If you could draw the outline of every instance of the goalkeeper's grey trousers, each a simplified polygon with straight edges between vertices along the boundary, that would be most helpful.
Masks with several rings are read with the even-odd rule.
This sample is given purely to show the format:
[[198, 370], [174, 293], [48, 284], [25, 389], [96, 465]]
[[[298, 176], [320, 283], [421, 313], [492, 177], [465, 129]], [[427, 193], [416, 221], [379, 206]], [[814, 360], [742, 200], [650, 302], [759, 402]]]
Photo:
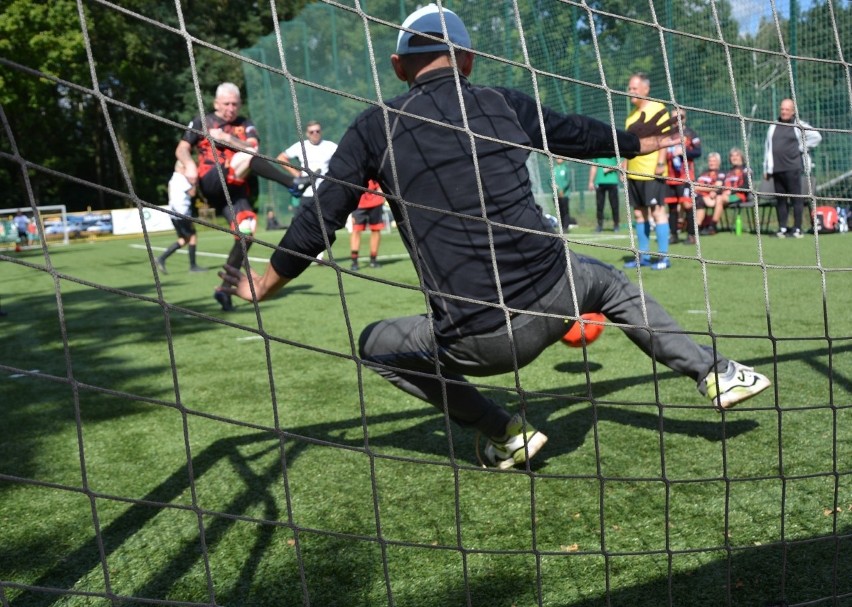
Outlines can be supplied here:
[[[530, 310], [537, 314], [517, 314], [510, 319], [511, 333], [507, 325], [493, 331], [449, 341], [435, 339], [427, 315], [403, 317], [379, 321], [366, 327], [360, 336], [359, 351], [365, 364], [400, 389], [447, 412], [450, 418], [461, 425], [474, 427], [488, 437], [501, 437], [511, 416], [509, 412], [481, 393], [465, 376], [483, 377], [516, 371], [533, 361], [544, 349], [559, 341], [579, 314], [599, 311], [614, 323], [644, 352], [655, 361], [700, 383], [714, 368], [723, 373], [729, 361], [710, 347], [699, 345], [687, 334], [655, 299], [644, 293], [619, 270], [596, 259], [571, 253], [571, 278], [559, 283]], [[577, 306], [575, 309], [572, 284], [576, 293]]]

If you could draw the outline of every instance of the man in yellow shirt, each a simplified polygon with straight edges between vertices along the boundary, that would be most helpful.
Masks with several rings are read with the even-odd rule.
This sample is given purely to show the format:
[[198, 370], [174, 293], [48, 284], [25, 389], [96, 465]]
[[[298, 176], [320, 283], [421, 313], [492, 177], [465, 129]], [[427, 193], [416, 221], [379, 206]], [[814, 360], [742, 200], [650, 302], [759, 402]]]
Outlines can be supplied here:
[[[624, 268], [634, 268], [640, 265], [649, 267], [655, 270], [663, 270], [670, 267], [670, 261], [667, 255], [670, 233], [668, 212], [661, 186], [665, 181], [654, 177], [666, 177], [666, 148], [627, 160], [626, 165], [628, 181], [628, 198], [634, 211], [639, 252], [640, 258], [626, 263]], [[626, 120], [627, 127], [634, 123], [644, 113], [645, 119], [667, 108], [659, 102], [647, 99], [650, 91], [650, 80], [645, 73], [635, 73], [630, 77], [628, 89], [634, 108]], [[649, 216], [655, 221], [655, 233], [660, 259], [652, 261], [650, 250], [650, 229]], [[658, 123], [670, 119], [667, 112]]]

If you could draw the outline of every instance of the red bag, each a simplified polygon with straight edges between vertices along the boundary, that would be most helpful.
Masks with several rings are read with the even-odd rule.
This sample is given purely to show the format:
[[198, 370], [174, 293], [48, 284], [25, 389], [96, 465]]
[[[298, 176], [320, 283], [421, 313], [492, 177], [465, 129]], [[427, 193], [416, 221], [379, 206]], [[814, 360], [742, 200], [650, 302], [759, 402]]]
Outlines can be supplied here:
[[813, 224], [814, 232], [825, 233], [832, 233], [838, 231], [838, 215], [836, 207], [820, 206], [815, 209], [813, 217]]

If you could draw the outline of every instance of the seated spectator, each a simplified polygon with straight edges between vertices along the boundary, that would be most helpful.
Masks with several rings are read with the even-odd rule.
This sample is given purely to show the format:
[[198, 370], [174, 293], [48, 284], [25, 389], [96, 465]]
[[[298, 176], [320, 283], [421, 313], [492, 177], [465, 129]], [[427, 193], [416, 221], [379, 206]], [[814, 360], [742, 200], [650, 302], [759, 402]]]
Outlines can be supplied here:
[[[691, 127], [683, 125], [683, 143], [675, 146], [669, 146], [666, 151], [667, 175], [664, 199], [669, 208], [670, 244], [676, 244], [680, 242], [679, 234], [680, 224], [680, 210], [684, 211], [684, 224], [687, 234], [687, 242], [690, 235], [694, 234], [692, 207], [692, 199], [689, 183], [695, 181], [695, 169], [694, 160], [702, 155], [701, 141], [697, 133]], [[681, 110], [681, 119], [686, 120], [686, 112]]]
[[738, 148], [734, 147], [729, 151], [729, 161], [731, 166], [724, 175], [724, 190], [717, 196], [717, 200], [722, 204], [717, 204], [714, 211], [713, 222], [714, 229], [726, 207], [733, 203], [741, 203], [745, 202], [747, 198], [747, 194], [746, 190], [747, 186], [746, 175], [747, 170], [744, 166], [744, 156], [742, 151]]
[[[708, 156], [708, 168], [696, 180], [695, 190], [696, 196], [695, 229], [702, 230], [701, 234], [710, 234], [709, 227], [705, 228], [707, 209], [714, 209], [710, 224], [713, 228], [712, 233], [715, 234], [715, 222], [712, 221], [719, 197], [723, 189], [725, 174], [720, 171], [721, 157], [718, 152], [711, 152]], [[689, 243], [694, 243], [695, 233], [689, 233], [688, 238]]]
[[267, 219], [266, 230], [274, 230], [283, 229], [284, 227], [277, 218], [273, 209], [269, 209], [267, 212]]

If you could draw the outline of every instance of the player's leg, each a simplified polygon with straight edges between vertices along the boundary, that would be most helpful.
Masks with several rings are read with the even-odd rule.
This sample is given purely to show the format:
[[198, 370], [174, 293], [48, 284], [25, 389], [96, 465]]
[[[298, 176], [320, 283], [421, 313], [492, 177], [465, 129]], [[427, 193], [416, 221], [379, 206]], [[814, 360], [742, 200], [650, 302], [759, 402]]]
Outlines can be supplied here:
[[557, 205], [563, 230], [567, 231], [575, 223], [570, 216], [570, 202], [568, 196], [559, 196], [557, 199]]
[[206, 272], [208, 268], [197, 265], [196, 257], [197, 253], [197, 235], [193, 225], [193, 231], [188, 240], [188, 254], [190, 267], [189, 268], [190, 272]]
[[[234, 233], [234, 241], [225, 264], [235, 268], [242, 268], [248, 251], [253, 241], [250, 237], [255, 233], [257, 222], [257, 217], [248, 200], [245, 188], [237, 187], [231, 187], [229, 190], [233, 204], [225, 207], [223, 213], [229, 223], [231, 229]], [[231, 285], [224, 281], [214, 292], [214, 298], [221, 306], [224, 311], [231, 311], [235, 309], [233, 305], [231, 297], [225, 290]]]
[[381, 267], [377, 259], [381, 238], [381, 228], [377, 229], [371, 226], [370, 239], [370, 267], [375, 269]]
[[440, 376], [436, 375], [436, 369], [440, 364], [437, 359], [440, 349], [433, 339], [428, 317], [424, 315], [383, 320], [368, 325], [361, 334], [359, 342], [359, 352], [366, 365], [399, 389], [417, 398], [425, 401], [442, 411], [446, 408], [451, 419], [462, 426], [474, 427], [487, 436], [498, 436], [503, 433], [511, 417], [509, 413], [490, 399], [486, 398], [460, 373], [452, 372], [442, 366]]
[[628, 179], [628, 197], [633, 211], [636, 228], [635, 232], [636, 236], [639, 253], [639, 262], [632, 260], [625, 263], [625, 268], [634, 268], [638, 265], [651, 266], [650, 243], [650, 236], [649, 209], [644, 198], [646, 189], [644, 185], [647, 181], [643, 180]]
[[699, 391], [718, 408], [727, 409], [761, 392], [770, 385], [769, 379], [750, 368], [730, 360], [711, 348], [696, 343], [652, 296], [645, 294], [620, 271], [609, 265], [592, 258], [572, 254], [572, 267], [582, 312], [600, 311], [611, 321], [619, 324], [629, 339], [651, 358], [669, 368], [694, 380]]
[[613, 228], [616, 233], [620, 228], [620, 209], [618, 191], [618, 186], [615, 184], [609, 184], [604, 186], [608, 193], [609, 197], [611, 211], [613, 224]]
[[657, 269], [665, 269], [670, 263], [669, 259], [664, 255], [668, 254], [670, 233], [669, 224], [668, 206], [665, 202], [665, 196], [666, 184], [660, 180], [655, 179], [648, 182], [646, 186], [648, 190], [647, 197], [649, 207], [655, 222], [654, 230], [659, 253], [664, 257], [653, 266]]
[[604, 211], [606, 192], [603, 187], [604, 186], [599, 185], [595, 188], [596, 204], [596, 232], [600, 232], [603, 230], [604, 216]]
[[368, 210], [368, 224], [370, 231], [370, 268], [379, 268], [380, 265], [377, 260], [381, 237], [381, 232], [384, 228], [384, 219], [382, 206], [376, 206]]
[[506, 468], [525, 461], [539, 450], [548, 439], [520, 416], [513, 416], [483, 395], [466, 380], [465, 376], [485, 377], [513, 371], [530, 363], [546, 348], [559, 340], [566, 330], [565, 317], [576, 316], [568, 281], [561, 281], [531, 306], [531, 314], [518, 314], [511, 319], [511, 334], [505, 325], [488, 333], [435, 343], [429, 321], [426, 315], [385, 320], [369, 325], [360, 336], [359, 353], [367, 365], [395, 386], [443, 411], [445, 407], [451, 419], [462, 425], [474, 427], [489, 439], [485, 453], [490, 465]]
[[295, 177], [290, 173], [277, 166], [264, 158], [245, 152], [238, 152], [233, 156], [231, 163], [235, 176], [239, 179], [243, 179], [251, 172], [258, 176], [278, 183], [289, 189], [292, 195], [298, 197], [310, 183], [310, 177]]
[[[194, 234], [194, 226], [185, 219], [173, 217], [172, 222], [178, 237], [176, 241], [169, 246], [161, 255], [157, 257], [155, 261], [160, 273], [167, 274], [166, 265], [167, 258], [185, 245], [190, 234]], [[191, 229], [187, 227], [186, 223], [190, 224]]]
[[356, 271], [360, 270], [359, 259], [359, 253], [360, 249], [361, 235], [366, 226], [366, 217], [362, 221], [360, 210], [356, 210], [353, 214], [352, 232], [350, 236], [350, 248], [351, 270]]
[[803, 222], [804, 206], [805, 202], [803, 197], [802, 176], [798, 171], [789, 171], [784, 174], [788, 184], [788, 191], [791, 195], [791, 200], [793, 207], [793, 236], [798, 238], [803, 236], [802, 230]]
[[678, 231], [680, 193], [683, 186], [666, 184], [660, 187], [665, 193], [664, 200], [668, 216], [669, 233], [668, 244], [675, 244], [679, 242]]
[[790, 207], [793, 203], [789, 195], [793, 192], [787, 177], [787, 172], [781, 172], [773, 175], [774, 184], [776, 196], [776, 203], [779, 228], [776, 236], [783, 238], [790, 235], [788, 228], [789, 214]]
[[684, 214], [684, 229], [686, 233], [685, 241], [689, 244], [695, 244], [695, 232], [697, 205], [700, 204], [701, 196], [697, 195], [694, 205], [692, 199], [685, 197], [682, 202], [681, 206]]
[[234, 234], [234, 242], [227, 258], [227, 265], [237, 268], [242, 268], [246, 254], [253, 242], [251, 238], [243, 238], [253, 236], [256, 230], [257, 216], [244, 196], [233, 200], [232, 206], [225, 208], [224, 213]]

